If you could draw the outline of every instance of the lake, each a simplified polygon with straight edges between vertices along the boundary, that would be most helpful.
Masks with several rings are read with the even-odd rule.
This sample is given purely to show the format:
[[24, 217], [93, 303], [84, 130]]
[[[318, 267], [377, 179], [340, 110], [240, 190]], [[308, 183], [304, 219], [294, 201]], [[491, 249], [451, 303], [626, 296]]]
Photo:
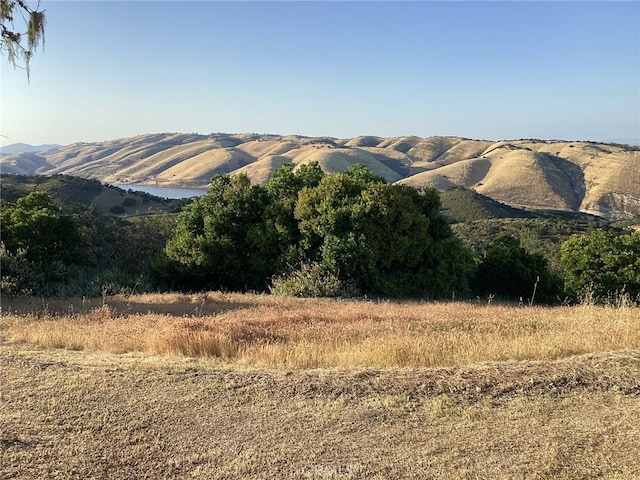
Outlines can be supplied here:
[[172, 199], [178, 199], [187, 198], [204, 195], [208, 190], [206, 189], [188, 188], [163, 187], [146, 185], [115, 185], [118, 187], [125, 190], [139, 191], [151, 194], [160, 197]]

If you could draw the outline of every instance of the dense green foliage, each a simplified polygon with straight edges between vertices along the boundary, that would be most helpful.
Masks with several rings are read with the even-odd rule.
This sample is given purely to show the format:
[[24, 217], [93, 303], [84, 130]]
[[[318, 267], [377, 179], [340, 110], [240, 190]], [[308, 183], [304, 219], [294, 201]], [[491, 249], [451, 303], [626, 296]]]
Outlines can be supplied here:
[[342, 174], [323, 175], [317, 164], [306, 166], [294, 172], [292, 165], [285, 165], [274, 174], [264, 187], [250, 184], [246, 176], [216, 176], [208, 193], [186, 208], [179, 216], [176, 230], [167, 245], [166, 277], [173, 277], [183, 287], [209, 287], [236, 290], [264, 290], [273, 276], [279, 276], [281, 283], [286, 283], [286, 275], [298, 279], [302, 273], [328, 275], [362, 294], [395, 297], [438, 297], [469, 294], [468, 279], [474, 267], [470, 252], [454, 237], [446, 220], [439, 212], [438, 194], [433, 190], [418, 191], [407, 186], [389, 185], [360, 165], [355, 165]]
[[473, 268], [472, 256], [452, 234], [447, 221], [439, 212], [439, 201], [437, 191], [431, 189], [422, 191], [403, 185], [389, 185], [357, 164], [344, 173], [325, 176], [316, 188], [301, 190], [295, 211], [302, 237], [301, 242], [310, 260], [323, 264], [328, 271], [355, 285], [358, 290], [366, 294], [397, 297], [450, 297], [456, 294], [466, 295], [469, 291], [467, 281]]
[[16, 251], [21, 248], [26, 252], [25, 257], [29, 260], [36, 262], [54, 262], [59, 261], [70, 263], [77, 261], [82, 243], [78, 226], [76, 219], [70, 215], [62, 214], [59, 208], [45, 192], [34, 192], [20, 199], [14, 204], [3, 202], [0, 212], [2, 223], [2, 240], [8, 250]]
[[[1, 272], [0, 291], [4, 294], [28, 293], [47, 296], [74, 295], [96, 296], [105, 293], [116, 293], [153, 288], [154, 272], [152, 268], [152, 261], [163, 249], [173, 225], [172, 219], [166, 215], [156, 215], [126, 221], [97, 213], [90, 208], [83, 209], [79, 204], [63, 202], [59, 197], [55, 200], [45, 191], [37, 190], [25, 195], [18, 187], [12, 193], [21, 192], [15, 202], [1, 201], [0, 218], [1, 246], [0, 250]], [[95, 182], [79, 179], [72, 184], [88, 187], [82, 191], [97, 190]], [[74, 194], [65, 191], [62, 197]]]
[[572, 235], [586, 233], [599, 226], [595, 222], [569, 221], [558, 219], [534, 218], [527, 219], [521, 218], [496, 218], [483, 220], [453, 224], [451, 229], [463, 242], [475, 252], [476, 256], [480, 258], [494, 239], [502, 235], [506, 235], [517, 238], [524, 249], [531, 254], [540, 254], [545, 258], [554, 273], [561, 274], [562, 270], [559, 262], [560, 246]]
[[233, 290], [265, 290], [271, 277], [286, 270], [288, 266], [299, 261], [301, 253], [298, 249], [300, 234], [293, 214], [298, 193], [302, 188], [316, 186], [323, 174], [318, 165], [304, 166], [294, 173], [292, 165], [284, 165], [274, 173], [265, 186], [251, 185], [247, 175], [218, 175], [213, 177], [208, 193], [186, 206], [178, 216], [176, 229], [167, 244], [165, 258], [157, 264], [158, 275], [166, 287], [187, 289], [210, 288]]
[[[274, 172], [265, 185], [251, 185], [247, 176], [215, 175], [208, 193], [200, 198], [172, 204], [182, 212], [171, 216], [171, 205], [164, 200], [107, 186], [95, 181], [66, 176], [40, 177], [2, 175], [0, 285], [2, 294], [67, 295], [95, 295], [173, 289], [191, 290], [206, 289], [269, 291], [273, 293], [303, 296], [351, 296], [444, 298], [476, 296], [533, 303], [592, 297], [604, 299], [622, 292], [640, 296], [640, 233], [631, 234], [602, 222], [583, 222], [541, 218], [498, 218], [449, 224], [436, 190], [417, 190], [406, 186], [390, 185], [359, 164], [340, 174], [324, 174], [317, 163], [305, 165], [286, 164]], [[485, 199], [464, 191], [455, 198], [465, 212], [471, 199], [475, 214], [492, 214]], [[125, 214], [109, 215], [112, 206]]]
[[598, 299], [605, 299], [625, 293], [635, 297], [640, 296], [640, 231], [624, 234], [616, 233], [612, 231], [597, 230], [585, 235], [573, 236], [562, 245], [560, 261], [564, 271], [565, 290], [576, 298], [593, 295]]
[[482, 295], [497, 295], [505, 299], [525, 302], [532, 304], [536, 298], [545, 302], [552, 302], [562, 294], [562, 279], [548, 270], [548, 263], [542, 255], [528, 253], [521, 245], [519, 240], [511, 236], [503, 235], [491, 241], [486, 250], [479, 265], [477, 274], [474, 280], [474, 291]]
[[62, 279], [66, 276], [68, 266], [84, 263], [85, 259], [83, 253], [86, 243], [82, 236], [78, 219], [73, 216], [61, 213], [60, 209], [45, 192], [34, 192], [20, 199], [14, 204], [1, 201], [0, 220], [2, 231], [2, 268], [1, 279], [2, 291], [6, 293], [15, 293], [36, 288], [41, 284]]
[[212, 180], [208, 193], [187, 206], [179, 215], [176, 228], [166, 247], [167, 257], [171, 259], [183, 285], [195, 288], [208, 288], [238, 290], [256, 289], [260, 287], [264, 280], [271, 272], [269, 255], [271, 246], [262, 221], [267, 201], [267, 195], [263, 188], [251, 185], [249, 179], [245, 174], [232, 177], [225, 175], [217, 175]]

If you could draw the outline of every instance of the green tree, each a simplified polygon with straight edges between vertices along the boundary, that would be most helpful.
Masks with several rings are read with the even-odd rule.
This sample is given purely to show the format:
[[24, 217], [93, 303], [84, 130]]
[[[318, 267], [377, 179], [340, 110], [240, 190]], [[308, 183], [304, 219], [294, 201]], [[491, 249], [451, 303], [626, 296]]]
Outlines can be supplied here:
[[34, 192], [17, 200], [15, 204], [2, 201], [0, 207], [0, 253], [2, 265], [0, 274], [3, 293], [46, 293], [47, 283], [63, 280], [68, 275], [68, 266], [87, 264], [87, 246], [81, 232], [77, 217], [63, 214], [46, 192]]
[[624, 292], [634, 296], [640, 295], [640, 232], [628, 233], [621, 233], [599, 229], [584, 235], [574, 235], [561, 245], [560, 263], [563, 269], [565, 291], [575, 298], [593, 295], [597, 298], [602, 299]]
[[549, 270], [547, 261], [542, 255], [529, 253], [522, 247], [519, 239], [506, 235], [501, 235], [490, 242], [480, 262], [474, 282], [474, 291], [481, 295], [493, 294], [506, 299], [527, 301], [533, 303], [535, 298], [545, 301], [554, 301], [561, 292], [561, 279]]
[[302, 188], [307, 187], [311, 188], [317, 186], [325, 175], [317, 162], [309, 162], [311, 163], [301, 165], [296, 169], [294, 164], [290, 163], [285, 163], [273, 172], [265, 184], [268, 193], [272, 199], [284, 199], [295, 202], [298, 194]]
[[268, 197], [264, 188], [259, 186], [251, 186], [249, 178], [245, 175], [216, 175], [212, 180], [208, 193], [191, 203], [179, 214], [175, 230], [166, 247], [165, 278], [172, 275], [182, 288], [209, 288], [239, 290], [266, 289], [267, 279], [273, 270], [273, 253], [278, 247], [265, 229], [263, 220]]
[[468, 278], [473, 266], [472, 255], [452, 234], [447, 221], [439, 214], [439, 201], [437, 192], [431, 189], [420, 192], [408, 186], [390, 185], [360, 166], [355, 166], [342, 174], [326, 175], [317, 187], [304, 189], [300, 192], [295, 212], [301, 234], [301, 245], [309, 262], [318, 262], [347, 284], [354, 285], [362, 293], [375, 295], [397, 297], [449, 297], [454, 294], [463, 295], [468, 293]]
[[35, 191], [17, 200], [15, 204], [3, 202], [1, 214], [2, 229], [1, 236], [6, 249], [10, 251], [25, 250], [27, 260], [47, 264], [59, 261], [69, 264], [83, 263], [83, 259], [81, 254], [83, 243], [78, 222], [74, 216], [62, 214], [60, 209], [52, 200], [46, 192]]
[[376, 175], [363, 165], [357, 163], [350, 166], [343, 174], [352, 179], [356, 184], [363, 188], [367, 187], [374, 184], [384, 184], [387, 182], [383, 177]]
[[293, 164], [284, 164], [274, 171], [264, 186], [268, 196], [268, 204], [265, 209], [263, 220], [264, 224], [264, 236], [269, 239], [268, 244], [272, 247], [271, 255], [274, 260], [273, 265], [273, 274], [279, 274], [285, 271], [292, 265], [299, 263], [302, 257], [300, 246], [300, 233], [294, 213], [299, 193], [303, 188], [315, 188], [324, 176], [318, 162], [311, 162], [295, 169]]
[[[44, 47], [44, 37], [46, 21], [45, 11], [38, 8], [32, 8], [23, 0], [0, 0], [0, 51], [7, 56], [8, 61], [15, 67], [19, 66], [24, 67], [29, 77], [30, 69], [30, 61], [36, 50], [41, 43]], [[24, 20], [24, 26], [15, 25], [17, 20]], [[26, 42], [23, 40], [26, 35]]]

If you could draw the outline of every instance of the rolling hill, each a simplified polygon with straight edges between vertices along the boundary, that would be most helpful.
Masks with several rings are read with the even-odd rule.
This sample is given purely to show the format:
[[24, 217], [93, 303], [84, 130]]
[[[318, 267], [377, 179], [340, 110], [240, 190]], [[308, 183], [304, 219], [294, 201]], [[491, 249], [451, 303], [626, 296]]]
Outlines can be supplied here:
[[117, 187], [103, 184], [96, 180], [88, 180], [75, 176], [57, 175], [48, 177], [36, 175], [16, 175], [3, 173], [0, 177], [1, 186], [0, 193], [0, 199], [12, 203], [34, 191], [45, 191], [67, 213], [84, 213], [88, 212], [112, 216], [124, 216], [131, 217], [151, 215], [156, 213], [176, 210], [182, 202], [159, 198], [143, 192], [127, 191]]
[[31, 152], [32, 153], [36, 152], [40, 152], [57, 148], [61, 147], [61, 145], [55, 144], [33, 145], [22, 143], [9, 144], [11, 145], [0, 146], [0, 155], [16, 154], [23, 153]]
[[640, 148], [626, 145], [550, 140], [521, 140], [501, 141], [473, 140], [456, 137], [419, 137], [413, 136], [386, 138], [365, 135], [351, 139], [253, 134], [205, 134], [151, 134], [96, 143], [78, 143], [42, 152], [1, 155], [0, 168], [3, 173], [54, 175], [63, 174], [95, 179], [112, 184], [205, 187], [212, 175], [220, 173], [246, 173], [254, 183], [263, 183], [274, 169], [285, 163], [300, 165], [316, 161], [325, 172], [339, 172], [358, 162], [387, 180], [417, 187], [432, 186], [442, 190], [460, 187], [471, 189], [501, 203], [518, 208], [580, 212], [608, 218], [627, 218], [640, 214]]

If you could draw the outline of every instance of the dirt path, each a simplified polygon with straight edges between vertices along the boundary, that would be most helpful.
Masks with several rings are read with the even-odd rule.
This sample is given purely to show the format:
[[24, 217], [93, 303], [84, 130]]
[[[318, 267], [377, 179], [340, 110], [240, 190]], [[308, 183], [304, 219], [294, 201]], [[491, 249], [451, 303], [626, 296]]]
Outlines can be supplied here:
[[454, 369], [305, 370], [281, 371], [231, 368], [209, 362], [183, 358], [101, 354], [56, 350], [34, 350], [29, 346], [0, 344], [0, 478], [158, 479], [162, 478], [265, 479], [292, 478], [519, 478], [640, 478], [640, 426], [640, 351], [625, 351], [576, 357], [554, 362], [512, 362], [490, 363]]

